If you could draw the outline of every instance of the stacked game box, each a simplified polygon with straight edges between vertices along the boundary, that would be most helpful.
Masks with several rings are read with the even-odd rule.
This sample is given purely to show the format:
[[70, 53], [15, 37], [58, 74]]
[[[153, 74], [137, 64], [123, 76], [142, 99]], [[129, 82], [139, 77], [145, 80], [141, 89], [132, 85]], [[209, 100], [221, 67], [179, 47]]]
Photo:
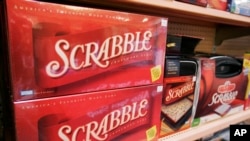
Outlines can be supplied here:
[[25, 101], [16, 102], [14, 106], [15, 110], [15, 119], [17, 134], [17, 140], [24, 141], [62, 141], [60, 140], [69, 141], [84, 141], [82, 140], [91, 141], [98, 141], [103, 140], [107, 141], [112, 140], [128, 141], [135, 140], [157, 140], [159, 129], [159, 120], [160, 104], [162, 96], [162, 84], [156, 84], [154, 85], [144, 86], [133, 88], [127, 88], [114, 90], [94, 92], [87, 94], [81, 94], [47, 98]]
[[167, 24], [167, 19], [158, 17], [98, 9], [88, 8], [34, 1], [14, 0], [6, 1], [7, 8], [9, 52], [13, 96], [15, 101], [34, 99], [55, 96], [122, 88], [154, 84], [162, 83], [163, 77]]
[[160, 110], [163, 87], [163, 79], [166, 41], [168, 22], [168, 18], [101, 9], [37, 1], [15, 0], [5, 1], [6, 16], [7, 49], [10, 82], [9, 93], [2, 93], [12, 98], [11, 103], [13, 110], [14, 133], [16, 141], [39, 141], [74, 140], [78, 141], [87, 140], [128, 140], [132, 138], [138, 140], [156, 140], [159, 134], [160, 118]]
[[193, 111], [195, 103], [195, 98], [198, 92], [199, 88], [199, 63], [196, 58], [193, 57], [195, 48], [197, 44], [201, 41], [201, 38], [187, 36], [181, 35], [173, 35], [169, 34], [167, 40], [167, 45], [165, 65], [164, 78], [164, 91], [162, 100], [161, 113], [161, 131], [160, 136], [163, 137], [185, 130], [191, 127], [193, 116]]

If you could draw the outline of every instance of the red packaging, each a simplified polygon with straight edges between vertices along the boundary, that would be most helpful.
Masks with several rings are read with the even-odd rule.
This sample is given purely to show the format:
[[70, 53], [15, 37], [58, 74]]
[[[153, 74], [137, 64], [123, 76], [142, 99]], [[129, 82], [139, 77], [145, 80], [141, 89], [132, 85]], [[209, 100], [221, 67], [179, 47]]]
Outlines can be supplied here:
[[249, 83], [250, 77], [250, 53], [246, 52], [245, 54], [244, 52], [243, 61], [243, 68], [244, 70], [247, 74], [248, 79], [247, 84], [245, 99], [246, 101], [245, 106], [245, 110], [250, 109], [250, 81]]
[[242, 69], [242, 65], [240, 61], [234, 58], [226, 56], [216, 56], [211, 58], [200, 58], [201, 64], [201, 74], [200, 89], [197, 106], [196, 107], [195, 118], [192, 124], [195, 126], [221, 118], [227, 115], [235, 114], [244, 110], [245, 98], [246, 87], [247, 81], [247, 76]]
[[228, 1], [226, 0], [208, 0], [208, 7], [210, 8], [219, 9], [217, 10], [227, 11], [228, 5]]
[[182, 131], [191, 127], [192, 115], [194, 102], [194, 98], [197, 94], [199, 89], [198, 85], [196, 85], [198, 79], [197, 74], [198, 76], [198, 64], [195, 58], [187, 57], [173, 57], [167, 56], [165, 68], [164, 85], [164, 89], [161, 110], [161, 131], [160, 136], [163, 137]]
[[204, 7], [206, 7], [208, 2], [206, 1], [208, 0], [178, 0], [176, 1], [184, 2], [190, 4], [196, 5]]
[[10, 63], [13, 93], [15, 101], [32, 99], [63, 95], [113, 89], [163, 83], [163, 71], [165, 51], [167, 26], [167, 19], [153, 16], [143, 15], [90, 8], [48, 3], [44, 2], [19, 0], [6, 0], [8, 23], [8, 35]]
[[64, 140], [64, 141], [103, 140], [119, 140], [123, 141], [140, 140], [156, 140], [159, 132], [160, 110], [163, 86], [159, 84], [160, 85], [153, 85], [113, 90], [88, 93], [75, 95], [40, 99], [34, 100], [15, 102], [14, 105], [16, 129], [16, 137], [17, 141], [59, 141]]

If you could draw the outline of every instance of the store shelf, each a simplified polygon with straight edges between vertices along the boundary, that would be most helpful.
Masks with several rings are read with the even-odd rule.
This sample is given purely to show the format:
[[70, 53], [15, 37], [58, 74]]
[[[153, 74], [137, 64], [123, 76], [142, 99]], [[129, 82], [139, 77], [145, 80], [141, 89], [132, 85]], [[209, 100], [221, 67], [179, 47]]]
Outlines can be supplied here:
[[221, 130], [228, 127], [233, 124], [236, 124], [240, 122], [250, 118], [250, 110], [246, 110], [246, 111], [232, 115], [225, 117], [221, 119], [216, 120], [206, 124], [191, 128], [180, 132], [166, 137], [161, 138], [159, 141], [192, 141], [208, 135]]
[[66, 1], [75, 2], [79, 4], [90, 4], [93, 6], [103, 7], [113, 9], [125, 11], [135, 11], [140, 13], [144, 13], [157, 15], [177, 17], [181, 17], [191, 19], [205, 21], [214, 23], [218, 23], [230, 25], [242, 26], [246, 27], [250, 27], [250, 17], [240, 15], [228, 12], [210, 8], [198, 6], [172, 0], [107, 0], [109, 1], [98, 0], [92, 1], [94, 0], [63, 0]]

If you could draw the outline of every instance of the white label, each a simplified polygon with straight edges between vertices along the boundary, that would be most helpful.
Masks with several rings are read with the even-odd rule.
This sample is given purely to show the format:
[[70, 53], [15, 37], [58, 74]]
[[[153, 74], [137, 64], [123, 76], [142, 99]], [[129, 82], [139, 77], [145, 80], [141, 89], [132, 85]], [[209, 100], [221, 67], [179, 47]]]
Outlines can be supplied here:
[[162, 92], [163, 90], [163, 86], [158, 86], [157, 88], [157, 92]]
[[167, 22], [168, 24], [167, 20], [163, 19], [162, 18], [161, 25], [162, 26], [167, 27]]
[[24, 91], [21, 91], [21, 96], [29, 95], [33, 95], [33, 90], [28, 90]]

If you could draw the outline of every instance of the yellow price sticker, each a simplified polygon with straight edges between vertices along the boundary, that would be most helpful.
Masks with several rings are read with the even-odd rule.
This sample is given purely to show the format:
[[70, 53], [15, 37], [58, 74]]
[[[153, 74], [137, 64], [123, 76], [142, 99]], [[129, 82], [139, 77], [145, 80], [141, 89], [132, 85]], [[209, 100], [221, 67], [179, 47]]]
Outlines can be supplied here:
[[162, 66], [158, 65], [152, 68], [151, 69], [151, 78], [152, 82], [156, 81], [156, 80], [160, 79], [162, 71], [161, 73], [161, 67]]
[[243, 62], [245, 62], [243, 64], [244, 68], [250, 68], [250, 60], [246, 59], [245, 58]]
[[147, 141], [153, 140], [157, 135], [157, 129], [155, 124], [154, 126], [150, 128], [146, 131]]

